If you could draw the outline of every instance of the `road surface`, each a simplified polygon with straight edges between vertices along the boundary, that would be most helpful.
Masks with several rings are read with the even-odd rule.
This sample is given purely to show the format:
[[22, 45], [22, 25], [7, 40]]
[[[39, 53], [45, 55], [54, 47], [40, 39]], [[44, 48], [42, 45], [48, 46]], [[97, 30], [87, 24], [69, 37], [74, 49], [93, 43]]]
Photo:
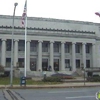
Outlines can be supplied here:
[[[95, 96], [96, 92], [100, 91], [100, 87], [88, 87], [86, 88], [66, 88], [50, 89], [13, 89], [13, 91], [17, 92], [19, 94], [24, 98], [26, 99], [24, 100], [96, 100]], [[0, 89], [0, 100], [5, 100], [3, 96], [2, 89]]]

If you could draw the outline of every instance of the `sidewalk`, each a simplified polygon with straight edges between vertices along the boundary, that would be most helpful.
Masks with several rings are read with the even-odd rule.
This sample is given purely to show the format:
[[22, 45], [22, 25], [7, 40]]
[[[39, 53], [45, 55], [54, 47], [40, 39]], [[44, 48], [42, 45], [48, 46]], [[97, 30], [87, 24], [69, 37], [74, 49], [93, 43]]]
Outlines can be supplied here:
[[23, 88], [28, 89], [42, 88], [72, 88], [85, 87], [100, 87], [100, 83], [98, 82], [85, 82], [85, 85], [84, 82], [77, 83], [76, 81], [76, 83], [74, 82], [72, 83], [65, 83], [53, 85], [25, 85], [27, 86], [13, 85], [11, 88], [10, 85], [0, 85], [0, 89], [6, 88], [19, 89], [25, 89]]

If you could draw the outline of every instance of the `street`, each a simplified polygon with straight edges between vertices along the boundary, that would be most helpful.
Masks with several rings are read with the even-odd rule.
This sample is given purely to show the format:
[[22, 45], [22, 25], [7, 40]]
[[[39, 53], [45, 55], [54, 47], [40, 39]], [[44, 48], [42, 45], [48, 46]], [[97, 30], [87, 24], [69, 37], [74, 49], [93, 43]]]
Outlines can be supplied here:
[[[51, 89], [14, 89], [13, 91], [17, 92], [18, 93], [24, 98], [26, 99], [24, 100], [96, 100], [95, 96], [96, 92], [98, 92], [100, 89], [100, 87], [89, 87], [85, 88], [65, 88]], [[1, 100], [2, 97], [0, 93], [0, 100]], [[1, 90], [0, 92], [1, 94]]]

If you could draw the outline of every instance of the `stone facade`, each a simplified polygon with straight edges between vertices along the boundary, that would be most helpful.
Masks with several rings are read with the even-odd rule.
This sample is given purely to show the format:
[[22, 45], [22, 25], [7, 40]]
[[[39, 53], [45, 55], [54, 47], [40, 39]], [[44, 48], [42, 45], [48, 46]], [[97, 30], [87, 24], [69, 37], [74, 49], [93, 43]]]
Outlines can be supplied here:
[[[30, 17], [28, 18], [27, 37], [27, 72], [31, 72], [35, 73], [39, 71], [44, 71], [51, 70], [51, 72], [57, 71], [66, 73], [71, 72], [75, 72], [77, 68], [78, 69], [84, 66], [84, 68], [96, 67], [100, 67], [100, 33], [99, 35], [100, 30], [99, 28], [100, 24], [89, 22], [74, 21], [68, 20], [51, 19], [47, 18], [38, 18]], [[10, 69], [11, 61], [11, 49], [12, 29], [12, 16], [8, 16], [0, 15], [0, 52], [0, 61], [1, 65], [5, 66], [6, 69]], [[14, 37], [14, 66], [18, 66], [22, 71], [24, 68], [24, 42], [25, 36], [24, 27], [21, 26], [21, 17], [15, 17], [15, 22]]]

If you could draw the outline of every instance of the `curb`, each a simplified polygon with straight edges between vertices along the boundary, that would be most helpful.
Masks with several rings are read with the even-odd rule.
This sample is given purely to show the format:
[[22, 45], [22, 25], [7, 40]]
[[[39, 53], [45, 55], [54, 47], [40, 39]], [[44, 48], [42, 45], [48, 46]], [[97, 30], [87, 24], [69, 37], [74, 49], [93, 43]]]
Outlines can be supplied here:
[[7, 87], [3, 87], [5, 86], [0, 87], [0, 89], [7, 89], [5, 88], [10, 89], [39, 89], [52, 88], [76, 88], [89, 87], [100, 87], [100, 85], [80, 85], [76, 86], [75, 85], [71, 86], [19, 86], [9, 87], [11, 86]]

